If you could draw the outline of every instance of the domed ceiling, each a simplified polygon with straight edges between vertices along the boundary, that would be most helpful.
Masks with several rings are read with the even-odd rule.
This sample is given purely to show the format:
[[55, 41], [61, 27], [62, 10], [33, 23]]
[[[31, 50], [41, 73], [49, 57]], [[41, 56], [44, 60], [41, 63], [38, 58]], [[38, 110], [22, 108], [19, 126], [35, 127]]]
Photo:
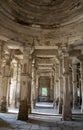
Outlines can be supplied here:
[[11, 8], [12, 14], [19, 23], [24, 23], [25, 25], [34, 24], [40, 25], [44, 27], [46, 27], [46, 25], [49, 29], [50, 25], [52, 27], [57, 27], [61, 25], [64, 25], [68, 23], [73, 23], [71, 22], [76, 21], [81, 18], [81, 14], [83, 13], [83, 1], [81, 0], [9, 0], [9, 7]]
[[[83, 19], [83, 0], [0, 0], [0, 35], [2, 35], [6, 36], [11, 39], [17, 40], [25, 42], [32, 36], [32, 38], [35, 37], [39, 39], [35, 40], [40, 43], [38, 40], [42, 39], [42, 36], [44, 39], [51, 39], [53, 40], [54, 38], [54, 41], [59, 42], [56, 40], [61, 38], [60, 37], [65, 38], [66, 35], [67, 39], [69, 37], [74, 37], [75, 40], [79, 39], [79, 37], [83, 38], [83, 31], [82, 27]], [[49, 41], [47, 40], [47, 46], [49, 43]]]

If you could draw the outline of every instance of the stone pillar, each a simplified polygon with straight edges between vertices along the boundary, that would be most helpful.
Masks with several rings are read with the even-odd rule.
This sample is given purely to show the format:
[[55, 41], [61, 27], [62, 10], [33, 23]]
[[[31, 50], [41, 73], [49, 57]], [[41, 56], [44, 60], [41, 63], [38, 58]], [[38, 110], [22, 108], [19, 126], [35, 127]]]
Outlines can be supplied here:
[[73, 107], [73, 90], [72, 77], [72, 67], [70, 67], [69, 74], [70, 80], [70, 84], [71, 96], [70, 95], [71, 99], [71, 107]]
[[56, 99], [56, 73], [54, 69], [54, 102]]
[[16, 86], [15, 97], [15, 107], [18, 108], [19, 107], [20, 97], [20, 79], [21, 71], [21, 67], [19, 61], [17, 61], [16, 70], [16, 76], [15, 74], [16, 80], [15, 78], [16, 82]]
[[72, 67], [72, 73], [73, 85], [73, 109], [75, 109], [77, 104], [77, 68], [76, 64], [73, 64]]
[[33, 59], [32, 68], [32, 85], [31, 90], [32, 96], [31, 94], [32, 102], [32, 108], [35, 108], [36, 96], [36, 78], [35, 65], [35, 61]]
[[21, 89], [20, 96], [20, 103], [18, 117], [19, 120], [27, 120], [28, 118], [28, 114], [30, 111], [30, 103], [31, 101], [29, 95], [30, 97], [31, 91], [31, 82], [30, 78], [31, 80], [30, 73], [31, 70], [29, 70], [30, 68], [28, 67], [31, 67], [30, 60], [29, 60], [31, 48], [28, 46], [24, 46], [23, 55], [22, 67], [21, 74], [21, 82], [20, 91]]
[[54, 108], [56, 108], [56, 96], [57, 98], [56, 94], [57, 96], [56, 89], [56, 68], [54, 68]]
[[82, 99], [81, 108], [81, 112], [83, 115], [83, 61], [80, 62], [80, 67], [81, 79], [81, 87]]
[[7, 112], [8, 108], [7, 109], [8, 105], [9, 92], [10, 78], [10, 61], [8, 60], [6, 60], [6, 64], [4, 65], [3, 70], [2, 79], [3, 77], [2, 82], [2, 93], [1, 106], [1, 112]]
[[[1, 101], [2, 95], [2, 45], [0, 43], [0, 101]], [[1, 102], [0, 103], [0, 111], [1, 109]]]
[[58, 97], [59, 99], [59, 91], [60, 93], [59, 88], [59, 64], [56, 64], [56, 71], [55, 69], [56, 73], [56, 101], [57, 99]]
[[53, 80], [54, 78], [52, 74], [51, 73], [50, 80], [50, 101], [53, 101]]
[[10, 92], [10, 107], [15, 108], [17, 103], [17, 89], [18, 75], [18, 69], [17, 60], [16, 59], [12, 59], [11, 64], [11, 79]]
[[69, 56], [67, 52], [65, 52], [63, 56], [63, 70], [64, 78], [63, 76], [64, 87], [64, 91], [63, 89], [64, 94], [63, 107], [63, 111], [62, 116], [63, 120], [67, 120], [66, 121], [68, 120], [72, 120], [72, 116], [71, 107], [71, 99], [70, 98], [71, 94], [70, 90], [71, 92], [70, 87], [69, 74]]
[[38, 89], [39, 85], [38, 87], [39, 76], [37, 72], [37, 68], [36, 70], [36, 87], [35, 91], [36, 95], [36, 102], [40, 101], [39, 100], [38, 93]]
[[59, 62], [59, 91], [60, 89], [59, 98], [59, 114], [62, 114], [62, 110], [63, 102], [63, 82], [62, 69], [62, 59], [60, 57]]
[[28, 114], [30, 114], [32, 112], [31, 107], [32, 98], [31, 97], [31, 88], [32, 76], [32, 59], [30, 54], [29, 59], [29, 70], [28, 83], [28, 98], [27, 96], [28, 104]]
[[55, 84], [54, 93], [55, 97], [54, 106], [57, 106], [55, 108], [57, 109], [58, 108], [59, 98], [59, 91], [60, 93], [59, 88], [59, 64], [56, 64], [55, 69], [55, 79], [54, 80]]

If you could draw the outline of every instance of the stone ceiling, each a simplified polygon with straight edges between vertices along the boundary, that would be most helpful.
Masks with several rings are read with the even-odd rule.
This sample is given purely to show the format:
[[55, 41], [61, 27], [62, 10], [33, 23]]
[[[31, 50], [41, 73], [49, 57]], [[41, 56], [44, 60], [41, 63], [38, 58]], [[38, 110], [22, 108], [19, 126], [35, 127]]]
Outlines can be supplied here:
[[26, 25], [38, 25], [44, 28], [58, 27], [59, 26], [71, 23], [74, 21], [76, 21], [80, 19], [81, 19], [82, 14], [83, 10], [83, 1], [79, 0], [67, 0], [69, 1], [65, 0], [39, 0], [41, 1], [37, 0], [12, 0], [10, 1], [9, 2], [9, 6], [11, 9], [11, 13], [12, 15], [18, 23]]
[[22, 44], [26, 43], [33, 46], [55, 46], [58, 44], [66, 43], [67, 42], [70, 44], [79, 44], [83, 42], [83, 0], [0, 0], [0, 40], [4, 41], [6, 44], [10, 44], [10, 46], [13, 44]]

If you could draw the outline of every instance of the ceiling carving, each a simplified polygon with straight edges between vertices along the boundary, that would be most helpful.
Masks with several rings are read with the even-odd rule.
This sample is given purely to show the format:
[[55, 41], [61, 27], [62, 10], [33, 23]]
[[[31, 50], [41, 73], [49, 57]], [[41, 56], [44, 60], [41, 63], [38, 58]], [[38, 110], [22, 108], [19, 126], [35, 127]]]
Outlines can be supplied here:
[[50, 28], [50, 26], [53, 27], [57, 27], [61, 25], [65, 25], [67, 23], [71, 23], [74, 21], [72, 20], [77, 21], [79, 18], [80, 20], [81, 15], [83, 11], [83, 4], [82, 6], [83, 2], [80, 0], [67, 0], [69, 1], [65, 0], [39, 0], [41, 1], [37, 0], [13, 0], [9, 1], [9, 6], [12, 12], [12, 15], [18, 23], [26, 25], [35, 24], [40, 25], [42, 27], [46, 28]]

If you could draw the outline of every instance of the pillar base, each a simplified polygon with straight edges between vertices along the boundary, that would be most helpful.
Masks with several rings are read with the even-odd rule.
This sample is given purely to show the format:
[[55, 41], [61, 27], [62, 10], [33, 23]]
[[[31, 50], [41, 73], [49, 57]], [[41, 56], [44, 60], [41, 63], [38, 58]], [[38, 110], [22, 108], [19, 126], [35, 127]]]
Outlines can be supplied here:
[[64, 105], [62, 117], [64, 121], [72, 121], [72, 115], [71, 104], [68, 105], [66, 102], [66, 105]]
[[1, 110], [0, 111], [3, 113], [7, 113], [7, 104], [6, 106], [7, 103], [6, 102], [2, 102], [1, 105]]
[[67, 121], [72, 121], [72, 114], [65, 114], [64, 116], [63, 114], [62, 120]]
[[4, 113], [8, 112], [7, 111], [7, 106], [6, 97], [3, 96], [1, 103], [1, 107], [0, 111]]
[[24, 121], [28, 120], [28, 107], [27, 102], [28, 101], [24, 100], [20, 102], [20, 104], [18, 116], [18, 120], [20, 120]]
[[63, 99], [61, 97], [59, 100], [59, 114], [62, 114], [62, 110], [63, 104]]

